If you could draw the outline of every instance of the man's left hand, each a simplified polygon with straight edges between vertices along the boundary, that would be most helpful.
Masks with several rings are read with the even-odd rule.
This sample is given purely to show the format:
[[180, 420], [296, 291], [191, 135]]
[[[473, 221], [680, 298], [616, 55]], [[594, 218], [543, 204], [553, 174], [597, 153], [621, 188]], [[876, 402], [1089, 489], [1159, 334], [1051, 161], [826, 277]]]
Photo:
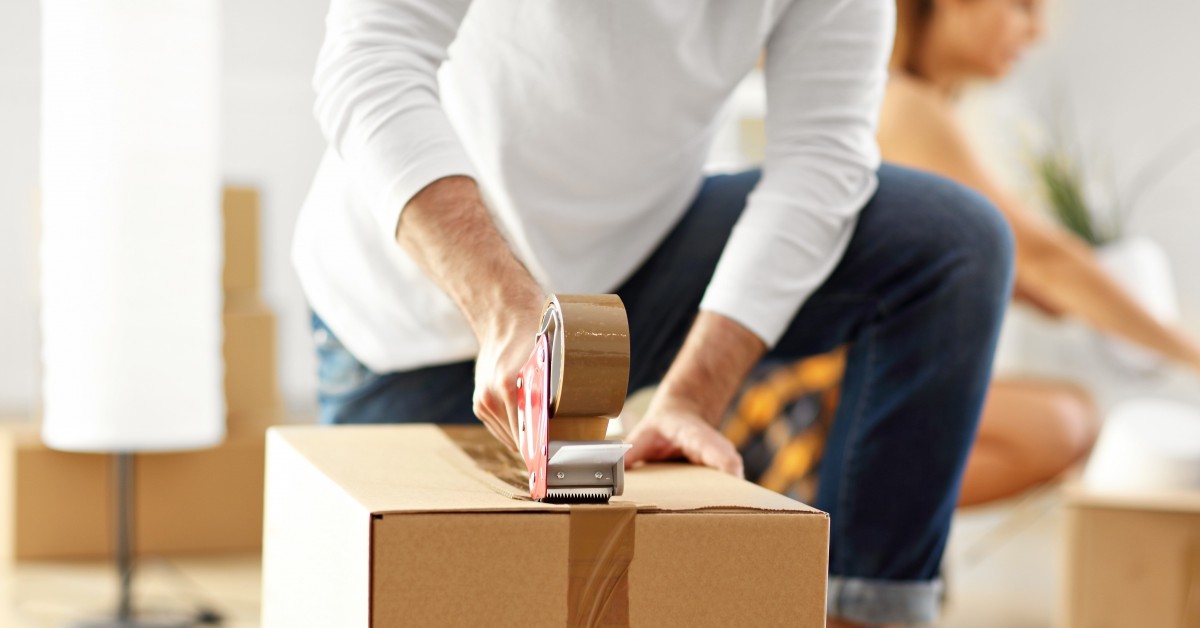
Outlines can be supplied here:
[[677, 400], [664, 399], [664, 395], [656, 395], [646, 415], [629, 435], [628, 440], [633, 446], [626, 454], [625, 461], [627, 468], [637, 463], [685, 457], [693, 463], [712, 467], [740, 478], [744, 477], [742, 457], [732, 443], [696, 412]]
[[743, 475], [742, 460], [736, 449], [715, 427], [750, 369], [764, 353], [765, 345], [759, 337], [742, 325], [724, 316], [711, 312], [700, 312], [671, 368], [656, 392], [646, 415], [629, 435], [628, 440], [633, 446], [625, 458], [627, 467], [639, 462], [661, 460], [683, 456], [695, 463], [716, 468], [739, 477]]

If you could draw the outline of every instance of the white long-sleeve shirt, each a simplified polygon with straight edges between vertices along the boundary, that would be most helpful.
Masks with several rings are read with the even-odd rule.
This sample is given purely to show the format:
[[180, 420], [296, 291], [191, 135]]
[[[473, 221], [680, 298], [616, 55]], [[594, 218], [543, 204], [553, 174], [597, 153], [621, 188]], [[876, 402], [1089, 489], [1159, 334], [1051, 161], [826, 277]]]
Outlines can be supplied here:
[[478, 346], [463, 316], [449, 298], [393, 240], [397, 222], [407, 202], [429, 183], [452, 174], [473, 176], [514, 251], [548, 292], [593, 293], [613, 291], [644, 261], [685, 211], [703, 179], [702, 167], [721, 106], [766, 49], [767, 145], [763, 174], [723, 252], [700, 308], [739, 321], [770, 345], [777, 341], [804, 301], [832, 271], [849, 241], [858, 212], [875, 190], [879, 157], [874, 135], [894, 26], [891, 0], [333, 0], [315, 77], [317, 119], [330, 144], [298, 221], [292, 257], [310, 305], [357, 358], [374, 371], [386, 372], [473, 358]]

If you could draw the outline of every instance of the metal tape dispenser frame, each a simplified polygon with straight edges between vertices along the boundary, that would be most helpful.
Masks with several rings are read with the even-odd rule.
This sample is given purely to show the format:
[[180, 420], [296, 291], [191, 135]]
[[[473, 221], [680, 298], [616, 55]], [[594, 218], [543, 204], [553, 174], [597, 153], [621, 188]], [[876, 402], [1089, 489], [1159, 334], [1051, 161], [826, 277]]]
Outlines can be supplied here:
[[545, 303], [534, 347], [517, 380], [520, 451], [529, 471], [530, 497], [541, 502], [604, 502], [623, 493], [624, 455], [630, 446], [620, 441], [604, 440], [609, 421], [620, 414], [626, 397], [629, 372], [629, 328], [624, 306], [617, 295], [551, 295]]

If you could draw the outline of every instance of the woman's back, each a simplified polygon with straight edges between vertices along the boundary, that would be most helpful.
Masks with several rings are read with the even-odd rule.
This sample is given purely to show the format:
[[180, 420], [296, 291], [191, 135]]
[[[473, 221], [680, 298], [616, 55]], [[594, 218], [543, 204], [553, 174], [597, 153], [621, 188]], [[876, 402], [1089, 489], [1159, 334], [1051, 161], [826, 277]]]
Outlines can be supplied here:
[[883, 159], [888, 162], [933, 172], [969, 185], [976, 182], [964, 181], [971, 174], [964, 171], [963, 158], [974, 162], [956, 117], [952, 102], [932, 86], [902, 72], [893, 72], [887, 88], [881, 112], [877, 137]]

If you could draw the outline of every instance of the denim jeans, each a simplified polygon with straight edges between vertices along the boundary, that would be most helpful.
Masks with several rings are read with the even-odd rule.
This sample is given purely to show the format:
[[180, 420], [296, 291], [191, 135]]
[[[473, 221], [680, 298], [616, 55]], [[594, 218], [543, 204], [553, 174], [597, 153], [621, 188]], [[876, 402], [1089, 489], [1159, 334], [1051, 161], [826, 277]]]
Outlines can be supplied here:
[[[879, 189], [861, 213], [849, 247], [833, 273], [804, 304], [769, 358], [797, 359], [849, 344], [841, 401], [826, 444], [815, 506], [831, 514], [829, 615], [867, 623], [926, 623], [936, 619], [941, 584], [937, 576], [967, 454], [972, 442], [990, 376], [992, 356], [1011, 285], [1013, 242], [1003, 217], [984, 199], [970, 190], [930, 174], [884, 164], [879, 171]], [[684, 217], [649, 258], [617, 291], [627, 307], [631, 331], [631, 391], [660, 381], [681, 346], [726, 241], [760, 175], [759, 171], [709, 177]], [[341, 347], [333, 333], [314, 315], [320, 370], [321, 419], [327, 422], [472, 422], [473, 363], [462, 362], [397, 373], [373, 374]]]

